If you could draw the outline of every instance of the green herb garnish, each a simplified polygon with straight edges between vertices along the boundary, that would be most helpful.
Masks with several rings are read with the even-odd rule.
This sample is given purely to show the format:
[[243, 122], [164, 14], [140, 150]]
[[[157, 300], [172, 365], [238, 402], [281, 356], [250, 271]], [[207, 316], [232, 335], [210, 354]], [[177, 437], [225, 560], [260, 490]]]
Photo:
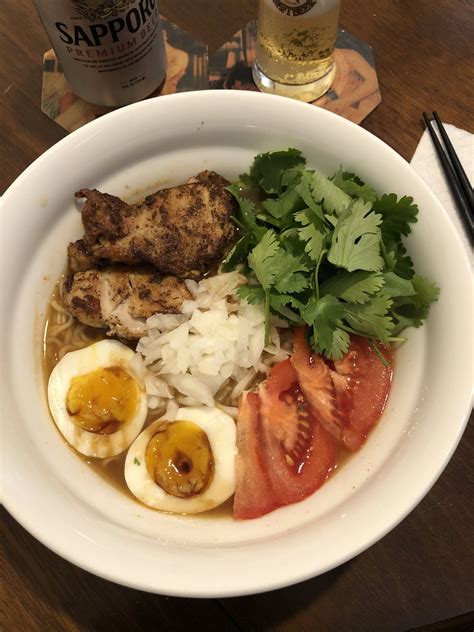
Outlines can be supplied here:
[[134, 457], [133, 463], [136, 465], [140, 465], [140, 462], [138, 458], [136, 457]]
[[411, 224], [417, 221], [418, 208], [410, 196], [398, 197], [392, 193], [379, 196], [375, 190], [352, 173], [340, 170], [329, 178], [317, 171], [305, 168], [306, 161], [298, 149], [256, 155], [249, 172], [240, 176], [239, 180], [228, 188], [240, 206], [236, 221], [242, 231], [242, 236], [224, 262], [223, 269], [230, 270], [241, 264], [250, 284], [239, 288], [239, 295], [250, 303], [264, 303], [266, 319], [266, 344], [268, 339], [270, 313], [275, 313], [293, 325], [307, 324], [310, 328], [311, 344], [316, 351], [332, 359], [339, 359], [348, 350], [350, 333], [367, 337], [371, 343], [401, 341], [400, 332], [408, 326], [420, 327], [427, 316], [430, 305], [438, 299], [439, 290], [436, 284], [415, 273], [401, 238], [411, 233]]

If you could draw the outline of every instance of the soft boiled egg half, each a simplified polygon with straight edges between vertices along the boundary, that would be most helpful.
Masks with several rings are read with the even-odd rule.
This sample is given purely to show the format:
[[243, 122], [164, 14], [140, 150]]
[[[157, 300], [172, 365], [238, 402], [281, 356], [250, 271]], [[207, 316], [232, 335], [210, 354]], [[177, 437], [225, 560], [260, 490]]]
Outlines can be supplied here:
[[130, 368], [130, 363], [136, 354], [129, 348], [116, 340], [103, 340], [82, 349], [68, 353], [60, 360], [51, 373], [48, 385], [48, 400], [51, 413], [56, 424], [65, 439], [80, 453], [90, 457], [105, 458], [115, 456], [127, 449], [142, 429], [147, 415], [147, 399], [143, 385]]
[[157, 420], [145, 429], [134, 442], [128, 452], [125, 464], [125, 479], [130, 490], [140, 501], [152, 508], [170, 512], [186, 514], [198, 513], [214, 508], [229, 498], [235, 490], [236, 429], [234, 419], [218, 409], [208, 407], [180, 408], [174, 421]]

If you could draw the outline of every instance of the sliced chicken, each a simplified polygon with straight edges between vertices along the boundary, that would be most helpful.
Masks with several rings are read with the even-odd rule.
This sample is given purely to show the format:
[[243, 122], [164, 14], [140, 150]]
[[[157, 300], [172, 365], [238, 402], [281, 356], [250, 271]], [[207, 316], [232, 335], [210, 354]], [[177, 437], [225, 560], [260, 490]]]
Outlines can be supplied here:
[[101, 294], [102, 282], [101, 273], [96, 270], [92, 270], [85, 272], [80, 272], [74, 275], [69, 276], [64, 286], [63, 297], [64, 306], [70, 313], [82, 323], [94, 327], [105, 328], [107, 326], [102, 314], [101, 301]]
[[68, 249], [68, 270], [73, 273], [94, 269], [104, 266], [106, 262], [96, 258], [89, 252], [83, 240], [82, 239], [69, 244]]
[[107, 269], [105, 270], [88, 270], [71, 275], [65, 286], [63, 299], [66, 309], [81, 322], [90, 326], [108, 329], [108, 335], [116, 335], [123, 338], [136, 339], [146, 334], [145, 319], [156, 313], [179, 313], [183, 301], [192, 297], [184, 282], [176, 277], [163, 276], [150, 272], [130, 272]]
[[148, 196], [142, 204], [129, 205], [117, 197], [96, 190], [82, 189], [76, 193], [76, 197], [87, 199], [81, 212], [85, 231], [82, 246], [73, 245], [72, 253], [84, 251], [95, 260], [126, 263], [134, 265], [147, 263], [155, 266], [161, 273], [175, 275], [183, 278], [200, 276], [222, 258], [235, 238], [235, 229], [231, 219], [235, 206], [234, 198], [226, 191], [228, 181], [214, 172], [207, 171], [199, 174], [190, 183], [162, 190]]

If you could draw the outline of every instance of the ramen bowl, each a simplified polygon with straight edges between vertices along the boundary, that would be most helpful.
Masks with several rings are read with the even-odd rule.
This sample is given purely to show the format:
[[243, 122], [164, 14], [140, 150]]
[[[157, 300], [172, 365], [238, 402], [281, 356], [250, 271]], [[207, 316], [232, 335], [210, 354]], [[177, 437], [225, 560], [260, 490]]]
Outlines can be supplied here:
[[[472, 337], [471, 277], [467, 254], [447, 213], [413, 169], [386, 144], [357, 126], [327, 111], [281, 97], [234, 91], [209, 91], [168, 96], [137, 103], [100, 118], [71, 134], [40, 157], [13, 183], [2, 199], [2, 353], [3, 501], [9, 512], [41, 542], [72, 563], [109, 580], [150, 592], [187, 597], [219, 597], [261, 592], [299, 582], [322, 573], [354, 557], [393, 529], [424, 497], [444, 469], [460, 439], [467, 420], [471, 393], [472, 357], [466, 341]], [[329, 174], [341, 165], [381, 191], [413, 196], [420, 209], [417, 223], [406, 244], [418, 272], [437, 281], [442, 291], [423, 328], [406, 331], [408, 341], [397, 351], [394, 379], [386, 410], [365, 444], [320, 490], [302, 502], [284, 507], [257, 520], [235, 521], [229, 513], [194, 516], [169, 515], [144, 507], [90, 469], [60, 438], [48, 411], [42, 353], [42, 335], [47, 306], [57, 279], [65, 267], [67, 243], [82, 236], [81, 218], [74, 201], [74, 192], [82, 188], [96, 188], [125, 198], [138, 197], [156, 188], [182, 183], [201, 170], [212, 169], [232, 180], [247, 169], [256, 153], [291, 147], [300, 148], [310, 165]]]

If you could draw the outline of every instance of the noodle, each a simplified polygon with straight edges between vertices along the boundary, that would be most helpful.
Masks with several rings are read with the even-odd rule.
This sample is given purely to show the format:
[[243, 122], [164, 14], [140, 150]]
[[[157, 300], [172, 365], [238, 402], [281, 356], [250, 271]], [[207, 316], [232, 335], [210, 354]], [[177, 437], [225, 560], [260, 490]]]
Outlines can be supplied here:
[[103, 330], [96, 329], [77, 322], [64, 306], [62, 298], [65, 279], [63, 275], [56, 285], [49, 303], [44, 334], [44, 360], [46, 372], [48, 377], [55, 365], [66, 353], [83, 348], [105, 337]]

